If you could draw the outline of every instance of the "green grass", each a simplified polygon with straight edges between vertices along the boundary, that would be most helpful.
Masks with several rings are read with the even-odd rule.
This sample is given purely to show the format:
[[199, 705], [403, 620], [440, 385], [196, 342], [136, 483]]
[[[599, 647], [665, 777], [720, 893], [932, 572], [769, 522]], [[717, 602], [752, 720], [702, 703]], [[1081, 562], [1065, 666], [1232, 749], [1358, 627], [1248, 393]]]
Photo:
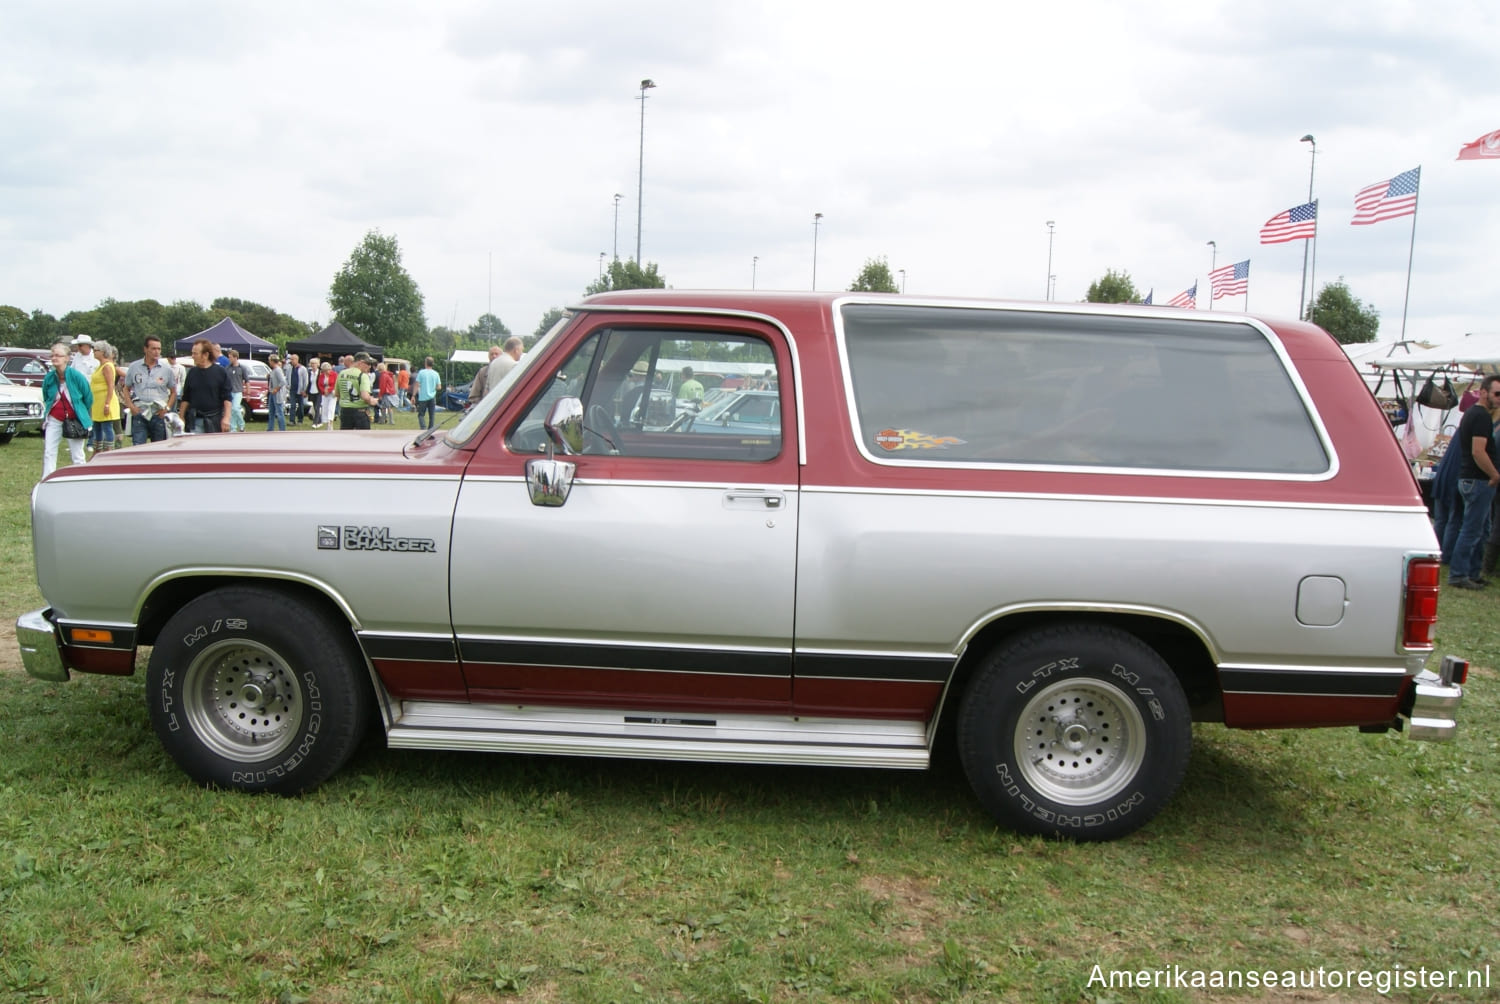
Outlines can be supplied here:
[[[111, 1001], [1006, 1001], [1377, 1000], [1375, 990], [1246, 991], [1120, 990], [1088, 985], [1091, 969], [1441, 969], [1500, 968], [1500, 886], [1497, 882], [1495, 672], [1475, 670], [1458, 741], [1443, 746], [1341, 730], [1241, 733], [1204, 725], [1177, 799], [1143, 832], [1102, 847], [1026, 838], [998, 829], [979, 811], [950, 755], [926, 774], [701, 765], [386, 751], [373, 741], [330, 784], [295, 800], [196, 789], [166, 758], [149, 729], [140, 680], [80, 676], [56, 686], [21, 675], [8, 629], [17, 613], [40, 604], [32, 576], [26, 499], [40, 469], [40, 438], [26, 435], [0, 450], [0, 539], [7, 648], [0, 667], [0, 1000]], [[1495, 623], [1500, 594], [1444, 594], [1441, 649], [1471, 653], [1484, 668], [1500, 665]], [[1388, 1000], [1492, 999], [1496, 991], [1396, 991]]]

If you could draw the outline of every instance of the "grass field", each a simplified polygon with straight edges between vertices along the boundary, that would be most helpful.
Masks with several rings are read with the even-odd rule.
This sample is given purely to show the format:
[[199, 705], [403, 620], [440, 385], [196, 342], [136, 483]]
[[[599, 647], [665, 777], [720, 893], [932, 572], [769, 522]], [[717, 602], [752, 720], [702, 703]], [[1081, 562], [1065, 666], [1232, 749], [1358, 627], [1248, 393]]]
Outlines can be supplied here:
[[[1500, 592], [1443, 595], [1440, 648], [1476, 659], [1458, 741], [1442, 746], [1350, 730], [1242, 733], [1201, 725], [1185, 783], [1173, 803], [1142, 832], [1108, 846], [1019, 837], [994, 826], [978, 809], [951, 754], [926, 773], [743, 767], [386, 751], [374, 742], [319, 792], [294, 800], [196, 789], [161, 752], [148, 724], [141, 680], [81, 676], [55, 685], [22, 676], [12, 631], [16, 614], [41, 604], [33, 575], [27, 497], [40, 471], [40, 437], [27, 435], [0, 449], [0, 621], [0, 1001], [929, 1001], [1484, 1000], [1500, 995], [1496, 692]], [[1173, 987], [1172, 966], [1188, 972], [1323, 971], [1322, 987], [1218, 990]], [[1490, 989], [1348, 987], [1350, 971], [1385, 980], [1398, 970], [1489, 970]], [[1163, 971], [1167, 985], [1135, 990], [1092, 983], [1093, 969]], [[130, 533], [127, 512], [114, 527], [79, 527], [79, 533]]]

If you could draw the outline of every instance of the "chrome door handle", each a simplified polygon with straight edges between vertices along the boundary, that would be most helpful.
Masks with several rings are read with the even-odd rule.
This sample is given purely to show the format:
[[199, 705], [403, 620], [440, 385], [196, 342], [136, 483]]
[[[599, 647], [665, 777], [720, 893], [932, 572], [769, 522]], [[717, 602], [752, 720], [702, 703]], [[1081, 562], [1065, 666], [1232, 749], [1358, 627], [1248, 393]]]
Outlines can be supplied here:
[[783, 493], [749, 490], [725, 491], [724, 502], [726, 508], [741, 509], [763, 509], [778, 510], [784, 507], [785, 499]]

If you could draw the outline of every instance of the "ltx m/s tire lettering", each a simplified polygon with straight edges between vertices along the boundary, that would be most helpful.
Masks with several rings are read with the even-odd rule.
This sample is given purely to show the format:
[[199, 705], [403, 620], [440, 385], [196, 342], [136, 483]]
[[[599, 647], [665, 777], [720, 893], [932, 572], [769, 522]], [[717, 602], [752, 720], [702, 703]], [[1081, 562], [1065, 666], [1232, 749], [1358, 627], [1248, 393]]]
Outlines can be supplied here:
[[344, 764], [358, 744], [369, 715], [371, 696], [363, 665], [348, 626], [270, 587], [248, 586], [217, 589], [187, 604], [165, 625], [149, 662], [146, 694], [152, 722], [166, 750], [186, 773], [202, 785], [295, 795], [318, 786]]

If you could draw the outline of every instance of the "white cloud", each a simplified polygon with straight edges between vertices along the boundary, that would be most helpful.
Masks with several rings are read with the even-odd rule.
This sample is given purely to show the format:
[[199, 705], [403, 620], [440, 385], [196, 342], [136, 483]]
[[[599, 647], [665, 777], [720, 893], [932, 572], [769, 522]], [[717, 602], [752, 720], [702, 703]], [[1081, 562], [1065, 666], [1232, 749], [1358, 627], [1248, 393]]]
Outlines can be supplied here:
[[1324, 210], [1316, 273], [1321, 281], [1344, 275], [1354, 293], [1379, 309], [1393, 338], [1404, 298], [1410, 219], [1354, 229], [1347, 224], [1357, 188], [1423, 164], [1408, 330], [1427, 337], [1494, 327], [1487, 235], [1496, 227], [1497, 164], [1453, 163], [1458, 145], [1498, 126], [1500, 11], [1480, 2], [1199, 3], [920, 4], [482, 3], [432, 3], [9, 3], [0, 14], [0, 114], [8, 126], [0, 177], [0, 302], [61, 314], [105, 299], [247, 297], [310, 320], [327, 320], [326, 286], [368, 228], [396, 234], [434, 322], [465, 326], [491, 306], [516, 331], [530, 331], [547, 307], [575, 300], [613, 246], [616, 191], [621, 253], [635, 251], [641, 78], [656, 80], [647, 104], [642, 250], [677, 287], [748, 286], [753, 255], [761, 288], [806, 288], [812, 275], [813, 212], [825, 213], [818, 235], [818, 285], [845, 286], [872, 255], [906, 271], [910, 292], [1042, 297], [1047, 283], [1047, 219], [1057, 220], [1053, 266], [1059, 299], [1077, 299], [1106, 268], [1124, 269], [1162, 301], [1207, 273], [1214, 239], [1219, 263], [1252, 258], [1251, 309], [1294, 314], [1302, 264], [1301, 245], [1258, 246], [1259, 225], [1307, 196], [1308, 132], [1318, 137], [1317, 192]]

